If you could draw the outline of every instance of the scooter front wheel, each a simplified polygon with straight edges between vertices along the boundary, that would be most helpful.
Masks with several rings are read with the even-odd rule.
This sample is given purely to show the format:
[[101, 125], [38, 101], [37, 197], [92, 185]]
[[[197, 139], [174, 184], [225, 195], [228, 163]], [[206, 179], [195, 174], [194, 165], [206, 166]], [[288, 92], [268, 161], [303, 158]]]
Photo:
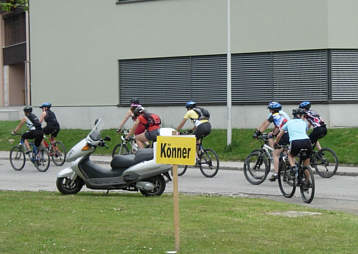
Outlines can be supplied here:
[[61, 178], [57, 178], [56, 185], [59, 191], [63, 194], [77, 194], [82, 188], [84, 184], [83, 180], [78, 177], [76, 179], [72, 180], [66, 177], [59, 177]]
[[163, 176], [162, 175], [158, 175], [151, 178], [144, 180], [150, 182], [154, 185], [154, 189], [152, 191], [140, 190], [141, 193], [145, 196], [160, 196], [164, 191], [166, 186], [166, 182]]

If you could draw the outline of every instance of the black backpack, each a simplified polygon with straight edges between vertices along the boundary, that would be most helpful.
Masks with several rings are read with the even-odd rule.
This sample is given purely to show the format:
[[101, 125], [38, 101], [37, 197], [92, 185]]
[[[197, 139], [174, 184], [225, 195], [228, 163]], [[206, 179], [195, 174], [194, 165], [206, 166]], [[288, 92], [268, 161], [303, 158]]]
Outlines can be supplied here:
[[204, 108], [200, 107], [197, 107], [192, 109], [199, 115], [199, 118], [197, 119], [202, 120], [209, 120], [210, 118], [210, 114], [208, 110]]

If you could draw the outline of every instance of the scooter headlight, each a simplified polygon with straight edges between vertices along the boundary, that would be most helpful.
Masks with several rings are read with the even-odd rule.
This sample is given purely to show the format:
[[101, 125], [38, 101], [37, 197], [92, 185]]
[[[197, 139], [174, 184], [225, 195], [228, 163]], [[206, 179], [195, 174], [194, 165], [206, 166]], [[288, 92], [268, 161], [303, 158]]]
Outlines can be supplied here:
[[91, 149], [89, 148], [91, 148], [89, 144], [87, 143], [84, 147], [83, 146], [81, 150], [83, 151], [87, 151]]

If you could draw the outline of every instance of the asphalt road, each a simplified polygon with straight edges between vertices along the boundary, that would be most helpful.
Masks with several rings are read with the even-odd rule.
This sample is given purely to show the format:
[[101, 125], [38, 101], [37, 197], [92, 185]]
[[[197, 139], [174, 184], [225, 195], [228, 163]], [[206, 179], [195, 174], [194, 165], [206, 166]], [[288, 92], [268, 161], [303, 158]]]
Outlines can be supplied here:
[[[215, 178], [206, 178], [201, 174], [199, 169], [195, 168], [188, 170], [184, 176], [179, 177], [179, 191], [182, 193], [227, 195], [238, 196], [259, 197], [266, 198], [282, 202], [287, 202], [317, 208], [346, 211], [351, 213], [358, 214], [358, 193], [357, 189], [358, 183], [358, 176], [335, 176], [328, 179], [324, 179], [315, 174], [316, 186], [316, 191], [314, 199], [311, 204], [304, 204], [301, 199], [299, 190], [297, 189], [295, 196], [290, 199], [284, 198], [280, 192], [277, 181], [273, 183], [267, 180], [263, 184], [256, 186], [249, 184], [246, 180], [242, 171], [238, 170], [221, 170]], [[48, 171], [44, 173], [38, 172], [32, 164], [27, 162], [23, 171], [14, 171], [11, 167], [9, 161], [5, 159], [0, 159], [0, 190], [7, 190], [47, 191], [57, 191], [55, 182], [57, 173], [64, 167], [71, 165], [67, 163], [61, 167], [55, 167], [51, 166]], [[172, 192], [173, 188], [171, 183], [167, 184], [166, 192]], [[105, 167], [110, 167], [107, 165], [101, 165]], [[89, 190], [85, 188], [81, 191]]]

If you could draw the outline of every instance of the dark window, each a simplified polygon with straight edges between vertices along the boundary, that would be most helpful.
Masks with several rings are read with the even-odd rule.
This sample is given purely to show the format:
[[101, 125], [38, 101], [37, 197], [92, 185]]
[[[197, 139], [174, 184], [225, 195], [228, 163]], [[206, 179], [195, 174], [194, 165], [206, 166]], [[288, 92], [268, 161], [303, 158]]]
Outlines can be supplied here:
[[26, 41], [26, 31], [25, 12], [18, 14], [11, 14], [4, 17], [5, 35], [5, 47], [20, 43], [22, 43]]

